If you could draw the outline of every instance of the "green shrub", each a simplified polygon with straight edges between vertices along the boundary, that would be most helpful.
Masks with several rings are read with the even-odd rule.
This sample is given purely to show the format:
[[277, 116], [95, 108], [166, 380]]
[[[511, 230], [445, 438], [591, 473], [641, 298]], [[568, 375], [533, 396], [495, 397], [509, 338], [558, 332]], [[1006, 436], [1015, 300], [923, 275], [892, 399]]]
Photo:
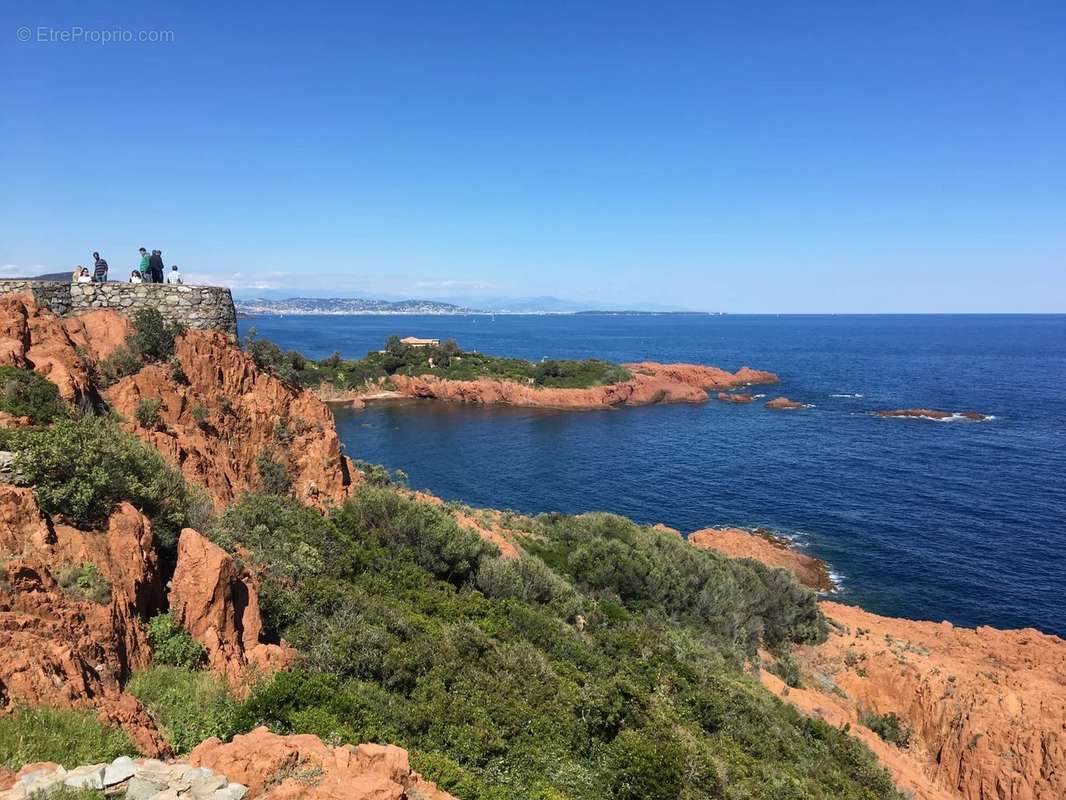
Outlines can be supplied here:
[[387, 467], [355, 459], [354, 464], [369, 485], [376, 487], [406, 486], [407, 475], [401, 470], [390, 471]]
[[80, 710], [36, 708], [25, 708], [0, 717], [0, 766], [15, 770], [27, 763], [49, 761], [68, 767], [110, 761], [122, 755], [137, 755], [136, 751], [125, 732], [102, 724], [93, 712]]
[[273, 450], [266, 450], [257, 457], [255, 463], [263, 491], [272, 494], [286, 495], [291, 488], [291, 478], [285, 465], [276, 458]]
[[158, 542], [171, 543], [179, 529], [190, 522], [192, 515], [201, 513], [207, 501], [201, 489], [187, 486], [180, 474], [166, 463], [155, 449], [123, 431], [110, 418], [86, 416], [77, 419], [61, 420], [47, 429], [24, 429], [12, 432], [8, 444], [15, 452], [14, 467], [33, 487], [39, 504], [46, 514], [60, 515], [78, 526], [97, 526], [104, 523], [117, 502], [128, 501], [150, 517]]
[[143, 363], [138, 355], [126, 346], [119, 346], [106, 358], [99, 362], [97, 369], [102, 384], [106, 387], [114, 384], [123, 378], [137, 373], [142, 368]]
[[68, 594], [76, 599], [89, 601], [99, 604], [108, 604], [111, 599], [111, 584], [99, 571], [94, 563], [86, 563], [80, 565], [72, 566], [60, 571], [57, 577], [58, 583]]
[[681, 794], [685, 764], [683, 751], [667, 731], [657, 731], [650, 735], [628, 730], [619, 734], [612, 743], [610, 750], [611, 797], [617, 800], [676, 800]]
[[799, 667], [795, 660], [790, 652], [784, 651], [777, 656], [769, 668], [770, 672], [778, 677], [788, 686], [792, 688], [802, 688], [802, 678]]
[[175, 622], [171, 614], [167, 612], [156, 615], [148, 623], [148, 639], [152, 648], [153, 660], [159, 664], [189, 669], [201, 666], [206, 660], [206, 653], [203, 647], [191, 637], [189, 633]]
[[46, 797], [50, 800], [105, 800], [106, 796], [104, 792], [100, 790], [85, 788], [75, 788], [64, 785], [51, 788], [46, 793], [42, 792], [35, 792], [30, 796], [36, 800], [42, 800]]
[[145, 362], [168, 362], [174, 354], [176, 338], [185, 332], [185, 327], [179, 323], [166, 321], [157, 308], [145, 308], [137, 311], [134, 315], [132, 321], [134, 329], [127, 342], [128, 348]]
[[186, 667], [157, 664], [133, 675], [126, 687], [147, 709], [165, 733], [167, 740], [178, 754], [186, 753], [202, 741], [213, 736], [227, 741], [237, 731], [234, 726], [237, 706], [223, 680], [209, 672], [192, 670]]
[[134, 415], [138, 423], [142, 428], [149, 429], [153, 429], [159, 424], [159, 414], [162, 404], [162, 400], [158, 398], [143, 398], [139, 400], [135, 410]]
[[892, 712], [885, 714], [876, 714], [872, 712], [864, 711], [859, 718], [859, 723], [871, 729], [882, 739], [901, 748], [905, 748], [909, 744], [912, 734], [912, 730], [900, 718], [896, 713]]
[[191, 415], [199, 428], [206, 428], [209, 415], [208, 409], [204, 405], [199, 404], [192, 406]]
[[35, 424], [48, 424], [67, 413], [67, 407], [60, 397], [58, 388], [53, 382], [31, 370], [5, 366], [0, 368], [0, 410], [14, 416], [27, 417]]

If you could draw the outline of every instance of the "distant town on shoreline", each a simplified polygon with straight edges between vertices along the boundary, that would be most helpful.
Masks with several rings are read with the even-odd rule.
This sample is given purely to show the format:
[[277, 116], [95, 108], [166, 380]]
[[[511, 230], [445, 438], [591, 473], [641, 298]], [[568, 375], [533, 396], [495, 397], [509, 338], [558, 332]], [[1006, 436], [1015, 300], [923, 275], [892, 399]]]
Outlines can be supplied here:
[[670, 310], [609, 309], [582, 308], [576, 303], [574, 308], [558, 308], [559, 302], [546, 302], [540, 307], [534, 302], [522, 301], [511, 307], [494, 304], [488, 307], [472, 307], [434, 300], [414, 299], [394, 301], [358, 298], [295, 298], [281, 299], [254, 298], [235, 300], [238, 314], [243, 316], [288, 315], [373, 315], [396, 314], [428, 315], [517, 314], [639, 315], [717, 315], [725, 312], [713, 312]]

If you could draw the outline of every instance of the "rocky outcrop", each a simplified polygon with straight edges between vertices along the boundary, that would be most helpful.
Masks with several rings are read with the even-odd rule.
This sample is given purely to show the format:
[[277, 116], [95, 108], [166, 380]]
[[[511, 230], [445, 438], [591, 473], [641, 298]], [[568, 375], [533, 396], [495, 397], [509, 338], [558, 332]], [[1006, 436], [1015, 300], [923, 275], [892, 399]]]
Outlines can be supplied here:
[[783, 396], [779, 396], [768, 401], [764, 404], [767, 409], [778, 410], [800, 410], [810, 408], [811, 405], [789, 399]]
[[[191, 331], [178, 339], [175, 354], [178, 370], [169, 365], [151, 365], [117, 383], [103, 394], [110, 406], [127, 419], [126, 428], [154, 446], [191, 481], [205, 487], [219, 506], [228, 504], [245, 492], [263, 489], [257, 459], [265, 457], [282, 464], [290, 477], [294, 495], [319, 508], [342, 503], [350, 491], [354, 473], [343, 454], [329, 407], [310, 392], [284, 382], [257, 367], [251, 357], [217, 332]], [[135, 423], [135, 412], [141, 399], [161, 401], [157, 424], [149, 430]]]
[[107, 312], [96, 312], [77, 319], [63, 320], [47, 308], [38, 308], [30, 294], [7, 294], [0, 296], [0, 365], [33, 369], [56, 384], [62, 397], [69, 402], [78, 403], [94, 400], [97, 392], [92, 380], [91, 362], [109, 355], [128, 332], [128, 322], [123, 318], [112, 320]]
[[718, 390], [759, 383], [772, 383], [778, 380], [776, 375], [744, 367], [735, 374], [713, 367], [685, 364], [660, 364], [653, 361], [625, 365], [632, 375], [632, 379], [609, 385], [578, 389], [541, 387], [526, 383], [494, 379], [463, 381], [444, 379], [430, 375], [411, 376], [395, 375], [390, 378], [402, 396], [455, 402], [572, 409], [591, 409], [620, 406], [638, 406], [662, 403], [701, 403], [708, 399], [707, 390]]
[[242, 688], [249, 665], [260, 672], [270, 672], [283, 668], [293, 660], [295, 653], [284, 645], [265, 643], [262, 639], [263, 627], [256, 588], [251, 576], [239, 570], [233, 559], [227, 552], [192, 529], [184, 529], [178, 541], [177, 563], [169, 591], [170, 610], [176, 621], [192, 635], [206, 650], [210, 667], [225, 676], [233, 686]]
[[731, 392], [719, 392], [716, 398], [720, 401], [735, 404], [745, 404], [753, 402], [755, 396], [747, 393]]
[[770, 566], [786, 569], [794, 573], [801, 584], [818, 591], [829, 591], [833, 589], [833, 584], [824, 561], [797, 551], [787, 540], [762, 531], [751, 532], [734, 528], [707, 528], [691, 533], [688, 538], [689, 543], [700, 549], [712, 549], [734, 558], [752, 558]]
[[984, 421], [989, 419], [988, 415], [973, 411], [959, 412], [951, 412], [939, 410], [920, 408], [913, 408], [909, 409], [883, 410], [874, 412], [875, 416], [887, 418], [900, 418], [925, 419], [939, 421], [946, 421], [956, 419], [965, 419], [971, 421]]
[[399, 747], [376, 744], [334, 747], [326, 745], [317, 736], [305, 735], [281, 736], [261, 727], [226, 744], [212, 738], [198, 745], [189, 755], [188, 762], [224, 775], [230, 780], [248, 786], [250, 798], [266, 798], [270, 800], [408, 800], [454, 800], [451, 796], [411, 770], [407, 752]]
[[[854, 607], [822, 600], [819, 607], [831, 623], [829, 640], [822, 645], [797, 648], [793, 654], [801, 669], [802, 688], [790, 688], [765, 669], [760, 678], [767, 687], [806, 713], [818, 715], [837, 727], [845, 725], [874, 750], [899, 786], [921, 800], [1058, 800], [1066, 796], [1066, 641], [1034, 630], [961, 629], [946, 622], [922, 622], [879, 616]], [[804, 581], [804, 562], [785, 559], [750, 534], [718, 549], [734, 557], [749, 557], [793, 570]], [[896, 714], [912, 733], [908, 745], [902, 748], [881, 739], [868, 725], [875, 715]], [[720, 531], [706, 537], [693, 535], [689, 542], [714, 541]]]
[[[0, 679], [0, 714], [21, 704], [95, 708], [104, 720], [123, 727], [142, 751], [151, 754], [166, 752], [166, 745], [149, 717], [133, 698], [120, 689], [131, 672], [149, 663], [150, 651], [141, 621], [163, 607], [162, 584], [148, 521], [129, 504], [119, 504], [104, 531], [83, 531], [50, 522], [39, 510], [30, 489], [0, 484], [0, 550], [9, 560], [0, 564]], [[87, 578], [92, 594], [75, 578]]]

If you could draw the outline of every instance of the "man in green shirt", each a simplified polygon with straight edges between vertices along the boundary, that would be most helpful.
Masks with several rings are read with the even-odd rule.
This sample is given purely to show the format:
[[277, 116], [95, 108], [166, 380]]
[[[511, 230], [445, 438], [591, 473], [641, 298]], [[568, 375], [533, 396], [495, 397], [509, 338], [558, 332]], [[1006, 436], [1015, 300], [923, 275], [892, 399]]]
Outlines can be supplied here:
[[148, 251], [142, 246], [139, 251], [141, 257], [139, 267], [139, 271], [142, 275], [142, 279], [146, 282], [150, 280], [149, 273], [150, 275], [150, 261]]

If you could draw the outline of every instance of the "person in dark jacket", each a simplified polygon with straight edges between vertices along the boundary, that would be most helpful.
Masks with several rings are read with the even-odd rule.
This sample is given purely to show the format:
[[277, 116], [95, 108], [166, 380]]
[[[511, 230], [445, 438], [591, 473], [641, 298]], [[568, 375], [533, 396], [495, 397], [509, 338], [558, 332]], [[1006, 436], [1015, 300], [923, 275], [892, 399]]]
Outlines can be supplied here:
[[106, 260], [102, 259], [97, 251], [93, 253], [94, 263], [93, 281], [101, 283], [106, 282], [107, 278], [108, 266]]
[[163, 283], [164, 265], [160, 250], [154, 250], [149, 260], [149, 264], [151, 275], [151, 281], [154, 283]]

